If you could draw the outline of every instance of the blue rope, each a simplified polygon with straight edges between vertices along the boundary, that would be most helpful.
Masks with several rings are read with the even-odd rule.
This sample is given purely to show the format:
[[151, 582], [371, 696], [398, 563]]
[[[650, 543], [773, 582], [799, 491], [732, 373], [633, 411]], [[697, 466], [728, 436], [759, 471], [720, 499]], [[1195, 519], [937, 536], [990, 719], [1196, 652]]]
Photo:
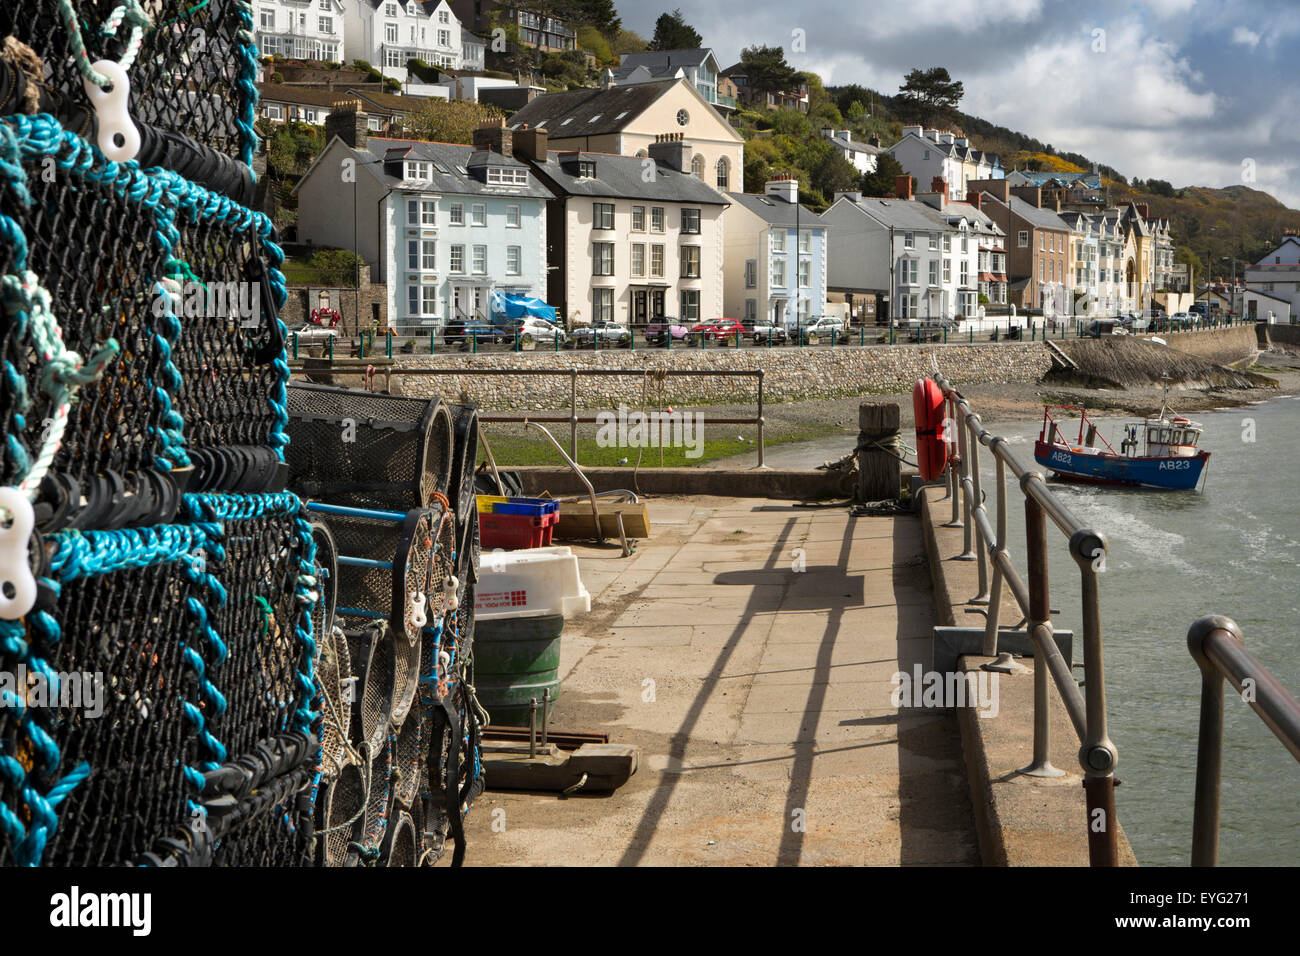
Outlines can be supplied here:
[[254, 19], [252, 5], [246, 0], [238, 0], [236, 6], [242, 26], [238, 32], [236, 50], [239, 60], [240, 72], [236, 82], [243, 95], [242, 112], [235, 120], [242, 137], [241, 160], [251, 169], [259, 137], [255, 131], [256, 113], [259, 96], [256, 84], [258, 73], [258, 52], [254, 32]]

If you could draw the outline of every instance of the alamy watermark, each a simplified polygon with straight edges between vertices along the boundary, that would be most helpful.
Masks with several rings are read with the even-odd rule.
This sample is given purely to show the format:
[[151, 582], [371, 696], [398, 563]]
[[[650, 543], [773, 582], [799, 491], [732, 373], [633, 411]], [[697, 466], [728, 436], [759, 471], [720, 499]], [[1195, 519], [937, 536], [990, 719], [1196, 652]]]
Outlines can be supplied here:
[[52, 680], [44, 673], [29, 670], [21, 662], [15, 671], [0, 671], [0, 709], [21, 704], [26, 707], [51, 708], [82, 710], [87, 718], [99, 718], [103, 713], [103, 675], [97, 672], [57, 672]]
[[688, 459], [702, 458], [704, 447], [704, 415], [700, 412], [630, 410], [621, 402], [617, 411], [602, 411], [597, 414], [597, 445], [602, 448], [612, 447], [637, 449], [665, 447], [680, 447], [685, 449], [684, 457]]
[[155, 316], [162, 316], [169, 311], [177, 317], [196, 318], [238, 318], [247, 323], [259, 318], [261, 314], [261, 285], [256, 282], [235, 281], [223, 282], [217, 281], [204, 283], [192, 280], [173, 283], [172, 289], [155, 293], [153, 308]]
[[895, 686], [890, 698], [891, 706], [901, 709], [920, 708], [976, 708], [981, 718], [995, 718], [999, 711], [999, 673], [984, 671], [964, 673], [925, 671], [918, 662], [911, 672], [896, 672], [890, 680]]

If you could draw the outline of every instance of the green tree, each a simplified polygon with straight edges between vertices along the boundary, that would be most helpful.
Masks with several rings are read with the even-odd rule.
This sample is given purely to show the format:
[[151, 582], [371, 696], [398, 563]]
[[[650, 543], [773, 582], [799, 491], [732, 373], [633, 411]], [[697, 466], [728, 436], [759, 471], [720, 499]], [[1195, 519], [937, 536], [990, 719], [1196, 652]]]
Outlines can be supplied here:
[[650, 46], [651, 50], [662, 51], [681, 49], [697, 49], [702, 47], [703, 41], [699, 33], [686, 22], [680, 9], [676, 9], [673, 13], [663, 13], [656, 22], [655, 30]]
[[611, 62], [614, 58], [614, 54], [609, 42], [599, 29], [589, 24], [579, 25], [576, 32], [578, 45], [595, 56], [597, 60], [603, 64]]
[[951, 118], [964, 94], [963, 84], [959, 81], [953, 81], [947, 69], [942, 67], [935, 67], [925, 70], [913, 69], [906, 75], [904, 84], [900, 88], [899, 100], [903, 109], [911, 118], [919, 120], [937, 116]]
[[356, 281], [359, 259], [352, 251], [338, 249], [325, 249], [314, 253], [310, 260], [310, 265], [319, 273], [322, 284], [339, 287], [352, 287]]
[[748, 80], [749, 87], [759, 92], [766, 93], [784, 92], [796, 86], [799, 74], [785, 59], [783, 47], [755, 46], [743, 49], [741, 56], [741, 61]]
[[503, 113], [494, 107], [465, 100], [455, 100], [447, 101], [423, 97], [419, 104], [408, 116], [406, 125], [412, 139], [462, 144], [472, 144], [474, 131], [485, 121], [502, 117]]
[[268, 164], [277, 176], [283, 177], [303, 174], [325, 145], [323, 128], [310, 124], [286, 123], [282, 124], [262, 124], [262, 130], [267, 144]]
[[897, 177], [905, 174], [903, 167], [891, 154], [883, 152], [877, 155], [877, 163], [875, 171], [863, 174], [860, 183], [860, 188], [865, 196], [880, 198], [893, 196]]
[[610, 42], [611, 48], [616, 55], [643, 52], [649, 48], [648, 42], [633, 30], [620, 29], [613, 37]]
[[827, 142], [822, 147], [819, 142], [821, 156], [811, 168], [811, 185], [827, 198], [832, 198], [836, 192], [854, 191], [858, 188], [861, 178], [858, 170]]

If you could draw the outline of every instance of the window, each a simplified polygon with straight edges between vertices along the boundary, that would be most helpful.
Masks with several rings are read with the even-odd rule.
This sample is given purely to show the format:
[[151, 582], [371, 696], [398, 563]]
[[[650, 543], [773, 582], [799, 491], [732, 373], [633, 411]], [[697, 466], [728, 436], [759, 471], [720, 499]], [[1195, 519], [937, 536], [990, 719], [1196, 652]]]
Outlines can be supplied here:
[[445, 48], [450, 46], [450, 31], [441, 29], [439, 29], [437, 33], [437, 38], [438, 45]]
[[528, 173], [526, 169], [518, 168], [489, 167], [487, 171], [486, 182], [491, 185], [528, 185]]
[[404, 67], [407, 59], [401, 49], [387, 49], [385, 52], [385, 66], [389, 68], [396, 69]]
[[966, 255], [969, 251], [969, 237], [964, 234], [961, 237], [961, 252]]
[[475, 245], [473, 248], [473, 273], [479, 275], [486, 274], [487, 270], [487, 249], [486, 245]]
[[593, 252], [593, 274], [599, 276], [612, 276], [614, 272], [614, 244], [605, 242], [595, 242]]
[[807, 230], [801, 230], [798, 239], [798, 252], [805, 255], [809, 254], [811, 250], [811, 232]]
[[902, 261], [902, 283], [908, 285], [918, 285], [919, 260], [913, 259], [906, 259]]
[[486, 225], [486, 205], [478, 202], [471, 205], [471, 221], [472, 225], [481, 227]]
[[783, 229], [773, 229], [771, 233], [771, 248], [774, 253], [784, 253], [786, 250], [786, 231]]
[[729, 188], [729, 160], [725, 157], [720, 157], [715, 166], [716, 176], [716, 185], [719, 190], [725, 190]]
[[326, 34], [331, 34], [334, 32], [332, 22], [332, 17], [320, 16], [318, 19], [318, 24], [319, 32]]
[[700, 290], [683, 289], [681, 293], [681, 304], [680, 317], [685, 322], [698, 322], [700, 318]]
[[655, 244], [651, 246], [651, 277], [660, 278], [664, 277], [664, 255], [665, 247], [660, 244]]
[[700, 234], [700, 219], [701, 211], [697, 208], [683, 208], [681, 211], [681, 233], [686, 234]]
[[521, 246], [508, 246], [506, 252], [506, 273], [509, 275], [519, 275], [521, 272]]
[[405, 165], [405, 179], [412, 181], [428, 181], [430, 177], [430, 168], [428, 162], [407, 162]]
[[1022, 230], [1018, 232], [1018, 248], [1029, 248], [1029, 232], [1026, 230]]
[[804, 259], [800, 259], [798, 267], [799, 288], [807, 288], [811, 286], [811, 261]]
[[681, 278], [700, 278], [701, 250], [699, 246], [682, 246], [681, 251]]
[[451, 225], [459, 226], [464, 224], [464, 208], [463, 203], [452, 203], [449, 208], [449, 221]]
[[932, 251], [937, 251], [938, 247], [938, 238], [937, 234], [928, 234], [928, 248]]
[[785, 279], [786, 259], [774, 259], [771, 261], [770, 274], [770, 286], [780, 288], [785, 286]]
[[1047, 234], [1045, 233], [1040, 235], [1040, 251], [1047, 251]]
[[436, 267], [436, 240], [408, 240], [408, 270], [413, 271], [434, 271]]
[[394, 23], [385, 23], [385, 43], [394, 44], [398, 42], [398, 25]]
[[368, 117], [367, 126], [369, 131], [374, 132], [382, 132], [382, 121], [380, 117], [374, 116]]
[[449, 24], [449, 12], [444, 10], [439, 12], [439, 23], [444, 24]]
[[811, 312], [811, 304], [809, 299], [801, 297], [798, 301], [797, 311], [798, 319], [801, 323], [809, 319]]
[[960, 283], [961, 287], [967, 287], [969, 284], [969, 262], [966, 260], [962, 260], [960, 264]]
[[634, 206], [632, 209], [632, 219], [631, 230], [637, 232], [641, 232], [645, 230], [645, 206]]
[[756, 288], [757, 284], [757, 261], [752, 259], [745, 262], [745, 288], [749, 289]]
[[593, 319], [597, 321], [613, 321], [613, 288], [595, 288], [593, 292]]
[[516, 204], [506, 206], [506, 224], [508, 228], [521, 228], [521, 207]]
[[944, 284], [950, 283], [952, 274], [951, 264], [952, 264], [950, 259], [945, 258], [942, 262], [942, 279]]
[[946, 253], [951, 251], [951, 236], [947, 234], [942, 235], [942, 251]]
[[929, 286], [938, 286], [939, 264], [938, 260], [930, 260], [928, 268], [929, 278]]
[[389, 2], [385, 4], [384, 15], [388, 17], [395, 17], [399, 16], [398, 4], [394, 2]]
[[664, 233], [664, 207], [651, 207], [651, 232]]
[[579, 178], [595, 178], [596, 174], [596, 165], [594, 161], [580, 161], [578, 164], [578, 174]]
[[757, 301], [754, 299], [745, 299], [744, 319], [752, 321], [756, 319], [757, 315]]
[[598, 202], [593, 204], [593, 229], [600, 230], [613, 230], [614, 226], [614, 213], [615, 207], [613, 203], [608, 203]]
[[264, 10], [260, 12], [260, 27], [265, 30], [275, 30], [275, 12], [272, 10]]
[[645, 244], [637, 243], [631, 245], [631, 275], [635, 277], [643, 277], [645, 273]]
[[904, 234], [904, 249], [915, 249], [915, 237], [913, 233], [909, 232]]
[[451, 273], [460, 274], [465, 274], [464, 249], [464, 245], [452, 245], [450, 248], [450, 259], [449, 268]]
[[268, 119], [277, 120], [282, 120], [283, 116], [283, 111], [281, 106], [277, 105], [267, 105], [265, 108], [265, 114]]
[[705, 161], [701, 155], [697, 154], [692, 158], [691, 168], [692, 174], [699, 178], [703, 178], [705, 167]]
[[412, 316], [431, 316], [437, 314], [437, 287], [433, 285], [413, 285], [408, 286], [408, 314]]

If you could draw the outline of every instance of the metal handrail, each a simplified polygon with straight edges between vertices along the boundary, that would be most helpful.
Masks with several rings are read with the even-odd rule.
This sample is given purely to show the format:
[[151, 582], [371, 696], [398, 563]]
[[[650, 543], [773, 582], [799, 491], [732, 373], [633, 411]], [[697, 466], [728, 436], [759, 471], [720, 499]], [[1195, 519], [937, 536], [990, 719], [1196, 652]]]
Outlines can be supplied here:
[[[635, 378], [656, 377], [743, 377], [756, 379], [756, 414], [751, 417], [709, 417], [713, 424], [755, 425], [757, 429], [757, 469], [765, 469], [764, 369], [671, 369], [667, 368], [609, 369], [469, 368], [412, 368], [387, 366], [376, 371], [384, 376], [386, 390], [391, 392], [392, 378], [396, 376], [556, 376], [570, 378], [570, 408], [568, 416], [479, 414], [479, 421], [486, 423], [542, 423], [570, 425], [570, 459], [577, 461], [577, 424], [598, 424], [602, 420], [594, 416], [578, 416], [577, 411], [577, 381], [579, 377], [601, 377], [618, 376]], [[310, 372], [329, 372], [333, 368], [321, 368]]]
[[1217, 866], [1218, 859], [1224, 712], [1224, 679], [1230, 682], [1296, 760], [1300, 762], [1300, 704], [1272, 674], [1269, 670], [1245, 649], [1242, 631], [1232, 619], [1218, 615], [1199, 618], [1189, 629], [1187, 637], [1188, 648], [1202, 675], [1193, 830], [1192, 866]]
[[[1114, 797], [1117, 749], [1108, 736], [1098, 579], [1108, 548], [1104, 535], [1083, 525], [1047, 486], [1043, 474], [1023, 467], [1004, 438], [991, 434], [963, 396], [937, 371], [932, 377], [945, 398], [949, 412], [943, 435], [947, 443], [958, 446], [948, 470], [952, 517], [947, 526], [964, 528], [964, 548], [960, 559], [978, 561], [979, 594], [968, 603], [988, 605], [983, 648], [984, 656], [997, 657], [1003, 583], [1007, 586], [1020, 609], [1037, 659], [1047, 666], [1034, 666], [1034, 723], [1033, 762], [1021, 772], [1032, 776], [1063, 776], [1049, 761], [1050, 739], [1048, 677], [1055, 683], [1081, 745], [1078, 755], [1084, 778], [1090, 863], [1095, 866], [1118, 866], [1118, 833]], [[1047, 522], [1048, 518], [1069, 539], [1069, 551], [1081, 572], [1085, 694], [1080, 688], [1054, 640], [1048, 572]], [[1007, 543], [1005, 471], [1010, 468], [1025, 498], [1028, 581], [1022, 579], [1011, 558]], [[996, 531], [987, 514], [979, 467], [979, 446], [987, 446], [997, 462]], [[988, 580], [987, 564], [993, 562], [992, 582]]]

